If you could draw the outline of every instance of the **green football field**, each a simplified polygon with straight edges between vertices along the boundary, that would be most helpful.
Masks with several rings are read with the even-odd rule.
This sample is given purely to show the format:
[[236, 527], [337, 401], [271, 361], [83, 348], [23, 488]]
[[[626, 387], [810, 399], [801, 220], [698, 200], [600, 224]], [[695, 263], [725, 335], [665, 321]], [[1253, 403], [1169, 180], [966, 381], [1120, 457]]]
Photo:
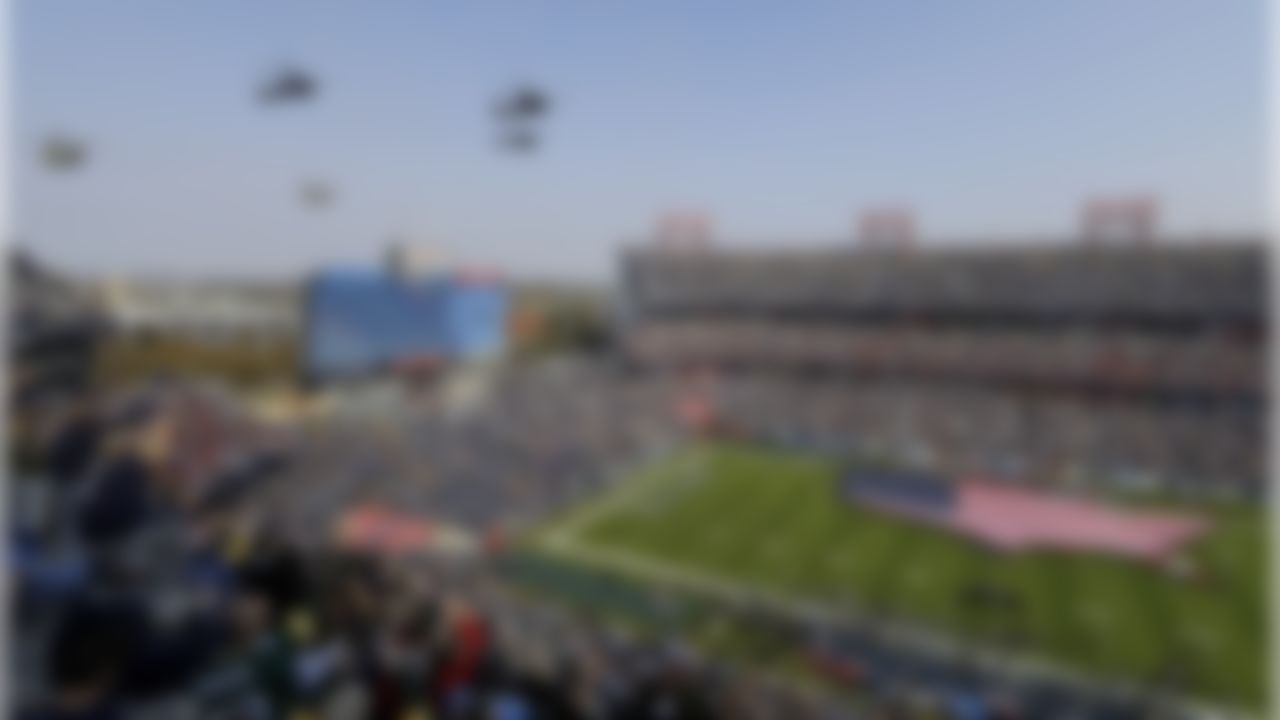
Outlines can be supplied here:
[[659, 581], [667, 570], [736, 586], [757, 587], [838, 607], [855, 607], [991, 647], [1047, 659], [1093, 675], [1147, 683], [1173, 682], [1195, 697], [1236, 705], [1258, 707], [1264, 698], [1265, 610], [1265, 517], [1258, 506], [1219, 506], [1201, 510], [1214, 518], [1214, 530], [1190, 551], [1203, 572], [1200, 581], [1179, 580], [1156, 568], [1105, 556], [1058, 552], [998, 555], [949, 533], [853, 506], [839, 498], [834, 466], [820, 459], [753, 448], [707, 446], [687, 449], [619, 484], [603, 497], [576, 510], [546, 530], [547, 548], [583, 550], [597, 558], [635, 560], [615, 567]]

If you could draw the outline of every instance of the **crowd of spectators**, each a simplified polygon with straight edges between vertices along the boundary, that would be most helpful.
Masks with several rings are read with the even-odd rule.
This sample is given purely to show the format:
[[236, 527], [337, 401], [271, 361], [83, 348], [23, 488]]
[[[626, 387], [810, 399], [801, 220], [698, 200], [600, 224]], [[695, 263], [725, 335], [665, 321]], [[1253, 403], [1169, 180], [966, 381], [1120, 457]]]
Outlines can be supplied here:
[[[375, 501], [481, 532], [519, 530], [572, 506], [618, 476], [619, 465], [670, 446], [681, 434], [671, 405], [689, 390], [682, 377], [635, 375], [599, 363], [557, 362], [505, 372], [480, 405], [463, 414], [426, 402], [380, 424], [333, 415], [285, 432], [239, 417], [234, 401], [181, 383], [152, 387], [120, 403], [91, 397], [54, 405], [34, 477], [19, 484], [18, 495], [42, 487], [44, 501], [20, 512], [11, 546], [17, 586], [18, 683], [22, 717], [51, 718], [637, 718], [1038, 717], [1036, 708], [1053, 707], [1085, 717], [1139, 717], [1140, 706], [1092, 701], [1052, 685], [1000, 686], [962, 666], [940, 664], [869, 636], [819, 624], [791, 634], [790, 646], [826, 665], [856, 654], [862, 664], [857, 700], [787, 682], [705, 655], [675, 631], [643, 636], [520, 590], [498, 571], [500, 555], [390, 557], [336, 545], [331, 532], [336, 517], [356, 502]], [[750, 383], [740, 378], [711, 384], [724, 409], [799, 441], [820, 442], [827, 424], [865, 423], [900, 432], [933, 413], [924, 405], [905, 421], [887, 410], [897, 402], [868, 398], [852, 403], [817, 386]], [[1022, 418], [989, 429], [1016, 434]]]
[[[336, 544], [333, 529], [347, 508], [372, 501], [491, 539], [518, 534], [597, 493], [645, 456], [664, 454], [683, 436], [679, 408], [693, 398], [746, 436], [843, 455], [882, 458], [958, 476], [979, 475], [1088, 493], [1134, 488], [1165, 493], [1259, 495], [1263, 480], [1261, 381], [1255, 248], [1098, 250], [1018, 255], [863, 256], [847, 263], [731, 262], [699, 275], [698, 263], [681, 267], [682, 289], [651, 308], [712, 306], [712, 319], [678, 315], [632, 333], [629, 346], [648, 368], [564, 358], [504, 370], [478, 401], [463, 409], [431, 399], [269, 428], [246, 417], [234, 398], [186, 381], [163, 381], [122, 396], [20, 393], [20, 478], [13, 486], [11, 557], [15, 590], [14, 694], [20, 716], [38, 720], [138, 718], [688, 718], [1141, 717], [1143, 703], [1110, 702], [1045, 682], [1016, 683], [889, 642], [866, 627], [789, 620], [786, 644], [837, 686], [855, 674], [856, 701], [704, 655], [676, 630], [642, 636], [522, 591], [501, 572], [502, 544], [482, 543], [476, 555], [389, 557]], [[942, 313], [921, 325], [882, 318], [835, 329], [835, 320], [874, 316], [887, 307], [899, 315]], [[1102, 377], [1107, 390], [1174, 390], [1157, 399], [1060, 387]], [[745, 623], [766, 627], [780, 619], [763, 608]], [[782, 311], [758, 317], [741, 313], [743, 302]], [[682, 368], [719, 368], [691, 379]]]
[[1261, 414], [1249, 410], [1219, 409], [1210, 411], [1196, 405], [1154, 408], [1130, 402], [992, 391], [986, 388], [924, 387], [905, 382], [869, 384], [855, 380], [785, 378], [766, 374], [725, 377], [717, 383], [716, 397], [722, 413], [757, 437], [810, 446], [851, 457], [879, 458], [959, 477], [984, 477], [1068, 491], [1092, 492], [1103, 495], [1132, 493], [1193, 498], [1259, 498], [1265, 486], [1265, 446]]
[[[313, 496], [326, 500], [330, 516], [349, 502], [329, 484], [339, 471], [305, 473], [307, 452], [323, 448], [329, 457], [354, 460], [344, 471], [366, 484], [361, 493], [415, 486], [391, 467], [364, 466], [368, 435], [332, 427], [286, 435], [239, 418], [228, 421], [219, 398], [177, 384], [145, 391], [122, 402], [83, 398], [55, 403], [33, 472], [15, 486], [15, 497], [41, 496], [40, 502], [16, 503], [11, 553], [15, 584], [15, 698], [19, 717], [37, 719], [108, 718], [670, 718], [837, 717], [836, 708], [777, 685], [735, 677], [674, 640], [643, 639], [510, 592], [484, 562], [414, 556], [391, 558], [332, 544], [288, 511]], [[437, 494], [416, 498], [435, 515], [477, 522], [476, 505], [440, 488], [468, 486], [477, 475], [451, 471], [432, 480]], [[563, 446], [533, 444], [514, 459], [488, 468], [507, 473], [533, 463], [524, 485], [537, 484], [565, 465]], [[482, 497], [483, 505], [517, 508], [528, 498], [496, 483]], [[530, 409], [525, 428], [569, 421]], [[503, 407], [529, 404], [522, 390], [507, 387]], [[325, 447], [316, 432], [348, 436], [350, 445]], [[574, 428], [610, 425], [584, 409]], [[592, 438], [608, 450], [618, 437], [607, 429]], [[420, 441], [435, 428], [420, 423], [412, 428]], [[506, 454], [509, 445], [488, 446], [489, 457]], [[485, 427], [479, 418], [469, 418], [464, 426]]]
[[[882, 457], [959, 476], [982, 475], [1091, 493], [1131, 487], [1197, 495], [1213, 491], [1258, 496], [1263, 486], [1261, 247], [1247, 244], [1218, 247], [1106, 247], [906, 254], [848, 252], [819, 257], [639, 256], [626, 269], [632, 310], [682, 318], [630, 338], [636, 354], [676, 366], [723, 366], [694, 384], [677, 372], [634, 372], [602, 363], [561, 360], [504, 371], [480, 403], [462, 412], [428, 401], [381, 418], [331, 416], [282, 430], [253, 422], [232, 397], [183, 381], [163, 381], [117, 397], [78, 392], [19, 393], [19, 471], [12, 486], [10, 556], [14, 589], [11, 695], [18, 717], [42, 720], [331, 718], [537, 720], [544, 718], [900, 718], [1141, 717], [1141, 706], [1095, 702], [1049, 684], [1003, 685], [967, 667], [908, 652], [865, 627], [855, 630], [817, 621], [793, 641], [830, 675], [858, 674], [858, 701], [706, 656], [677, 634], [642, 636], [511, 587], [488, 552], [469, 557], [389, 556], [337, 546], [332, 530], [344, 509], [374, 501], [486, 536], [516, 534], [594, 495], [638, 459], [667, 450], [682, 436], [674, 407], [695, 395], [747, 435], [841, 454]], [[1115, 388], [1175, 389], [1173, 402], [1019, 389], [1014, 378], [1049, 384], [1103, 377]], [[763, 610], [744, 621], [764, 626], [776, 619]]]
[[632, 462], [642, 453], [671, 446], [678, 430], [670, 421], [669, 407], [651, 382], [633, 383], [594, 363], [554, 361], [527, 368], [515, 367], [501, 374], [479, 404], [462, 412], [432, 401], [393, 410], [392, 417], [373, 423], [364, 415], [344, 419], [340, 413], [302, 429], [304, 440], [289, 479], [273, 491], [282, 510], [296, 513], [302, 527], [327, 527], [337, 509], [359, 502], [379, 502], [413, 513], [444, 518], [475, 533], [513, 533], [597, 492], [604, 484], [616, 479], [619, 463]]
[[894, 252], [873, 251], [633, 253], [624, 264], [624, 349], [635, 364], [657, 375], [708, 369], [722, 378], [721, 411], [757, 434], [807, 436], [847, 452], [882, 452], [956, 474], [981, 474], [1058, 487], [1090, 486], [1104, 490], [1142, 487], [1183, 496], [1259, 496], [1264, 485], [1265, 315], [1262, 245], [1245, 242], [981, 247]]
[[1187, 337], [1133, 332], [1045, 329], [967, 329], [953, 325], [937, 328], [903, 323], [877, 327], [829, 322], [817, 324], [764, 319], [699, 319], [662, 321], [632, 329], [627, 338], [630, 352], [644, 364], [673, 367], [698, 365], [783, 371], [809, 371], [960, 384], [1030, 387], [1081, 392], [1123, 394], [1247, 403], [1261, 397], [1265, 382], [1265, 359], [1257, 342], [1222, 333]]
[[747, 311], [851, 317], [891, 314], [982, 320], [1018, 318], [1044, 321], [1121, 319], [1227, 321], [1257, 319], [1265, 289], [1264, 243], [1254, 237], [1231, 241], [1105, 245], [1053, 242], [998, 246], [978, 244], [895, 252], [850, 248], [837, 250], [673, 253], [656, 247], [635, 250], [624, 260], [624, 292], [634, 311], [647, 312]]

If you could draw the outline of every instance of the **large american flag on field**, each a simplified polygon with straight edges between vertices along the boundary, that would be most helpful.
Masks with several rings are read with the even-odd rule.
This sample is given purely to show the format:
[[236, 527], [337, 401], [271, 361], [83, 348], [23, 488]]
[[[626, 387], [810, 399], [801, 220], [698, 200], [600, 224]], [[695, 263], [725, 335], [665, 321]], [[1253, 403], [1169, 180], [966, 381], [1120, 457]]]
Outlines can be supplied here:
[[1006, 482], [977, 478], [956, 480], [919, 472], [853, 470], [844, 477], [843, 492], [848, 500], [877, 509], [949, 529], [999, 550], [1062, 549], [1094, 551], [1152, 561], [1165, 560], [1209, 530], [1206, 519], [1186, 513], [1134, 509], [1109, 505], [1104, 502], [1015, 486]]

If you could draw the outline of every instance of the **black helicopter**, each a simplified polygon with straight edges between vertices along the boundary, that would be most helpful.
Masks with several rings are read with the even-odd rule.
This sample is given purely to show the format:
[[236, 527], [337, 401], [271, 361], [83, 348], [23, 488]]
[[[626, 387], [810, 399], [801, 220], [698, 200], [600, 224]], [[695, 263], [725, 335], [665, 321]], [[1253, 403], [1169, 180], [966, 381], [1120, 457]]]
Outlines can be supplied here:
[[550, 97], [546, 92], [532, 85], [521, 85], [506, 94], [498, 103], [495, 109], [495, 113], [498, 119], [501, 145], [508, 150], [519, 153], [530, 152], [536, 149], [540, 142], [539, 130], [542, 120], [550, 111], [552, 104]]

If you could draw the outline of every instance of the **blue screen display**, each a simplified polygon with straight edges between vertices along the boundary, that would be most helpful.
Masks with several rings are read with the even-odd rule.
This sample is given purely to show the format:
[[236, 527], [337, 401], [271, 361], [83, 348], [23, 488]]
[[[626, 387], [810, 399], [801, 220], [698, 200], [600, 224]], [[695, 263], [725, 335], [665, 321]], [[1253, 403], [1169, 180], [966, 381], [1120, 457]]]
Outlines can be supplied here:
[[451, 360], [465, 360], [500, 352], [504, 344], [508, 298], [506, 288], [498, 282], [466, 280], [447, 274], [405, 280], [377, 272], [327, 272], [312, 279], [307, 291], [307, 333], [305, 352], [306, 369], [314, 376], [329, 376], [368, 372], [407, 357], [434, 356]]

